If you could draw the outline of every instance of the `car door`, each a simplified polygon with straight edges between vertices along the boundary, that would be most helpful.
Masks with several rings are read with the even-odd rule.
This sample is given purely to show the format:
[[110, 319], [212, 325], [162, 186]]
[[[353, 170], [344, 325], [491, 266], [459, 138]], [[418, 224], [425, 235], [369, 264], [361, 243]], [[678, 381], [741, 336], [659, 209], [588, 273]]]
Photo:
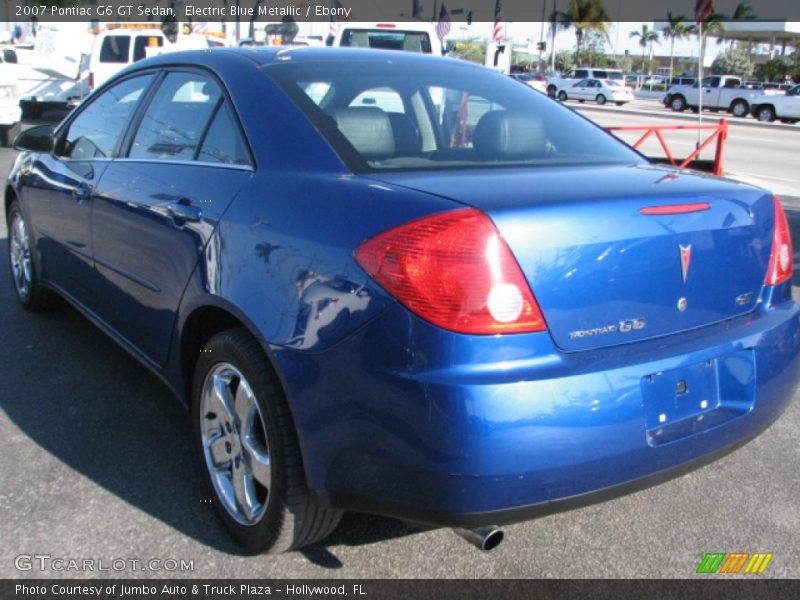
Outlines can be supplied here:
[[586, 99], [587, 95], [587, 90], [590, 82], [586, 79], [576, 82], [572, 89], [568, 94], [571, 98], [576, 99]]
[[786, 92], [786, 95], [781, 99], [782, 109], [778, 117], [792, 119], [800, 119], [800, 86], [795, 86]]
[[25, 179], [24, 202], [35, 231], [43, 276], [82, 303], [88, 302], [87, 294], [92, 287], [90, 281], [94, 274], [91, 228], [91, 214], [95, 190], [101, 178], [122, 138], [128, 123], [153, 78], [150, 73], [129, 78], [108, 88], [92, 99], [61, 127], [57, 133], [54, 153], [38, 155]]
[[164, 74], [146, 107], [142, 107], [126, 139], [124, 156], [109, 164], [97, 191], [92, 218], [98, 302], [94, 310], [128, 342], [158, 365], [166, 361], [175, 315], [184, 289], [213, 231], [226, 208], [252, 174], [253, 163], [235, 112], [220, 83], [209, 74], [198, 70], [174, 70]]
[[721, 77], [708, 77], [703, 79], [702, 98], [703, 105], [707, 107], [719, 107], [720, 85]]

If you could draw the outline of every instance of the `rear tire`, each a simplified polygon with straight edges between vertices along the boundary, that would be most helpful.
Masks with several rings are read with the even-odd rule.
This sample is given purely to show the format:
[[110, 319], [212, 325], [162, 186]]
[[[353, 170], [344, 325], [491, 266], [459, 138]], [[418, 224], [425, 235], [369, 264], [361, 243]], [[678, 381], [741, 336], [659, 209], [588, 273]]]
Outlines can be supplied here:
[[218, 333], [205, 345], [197, 361], [193, 379], [192, 416], [194, 435], [202, 470], [214, 506], [231, 535], [250, 553], [278, 553], [310, 545], [329, 535], [339, 524], [343, 512], [322, 507], [307, 487], [302, 458], [291, 412], [277, 377], [258, 342], [243, 327]]
[[739, 99], [732, 102], [729, 109], [732, 115], [737, 117], [742, 118], [746, 117], [749, 113], [749, 105], [746, 101]]
[[775, 119], [775, 112], [772, 106], [766, 105], [768, 106], [762, 106], [757, 109], [756, 118], [761, 122], [773, 122]]
[[564, 102], [568, 100], [568, 97], [565, 91], [562, 90], [558, 92], [558, 96], [557, 96], [559, 101]]
[[30, 230], [18, 201], [14, 200], [8, 208], [7, 220], [9, 264], [17, 298], [25, 309], [36, 312], [52, 309], [59, 305], [59, 298], [55, 293], [41, 285], [39, 275], [36, 271], [36, 267], [31, 246]]
[[602, 94], [598, 94], [595, 100], [598, 105], [602, 105], [606, 104], [606, 97]]

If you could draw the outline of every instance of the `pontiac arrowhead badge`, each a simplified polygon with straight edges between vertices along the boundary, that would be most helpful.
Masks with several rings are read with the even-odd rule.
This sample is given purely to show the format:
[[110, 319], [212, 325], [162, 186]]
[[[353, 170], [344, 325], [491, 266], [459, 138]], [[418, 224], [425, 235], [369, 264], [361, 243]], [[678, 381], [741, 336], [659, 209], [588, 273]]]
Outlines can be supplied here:
[[691, 260], [691, 243], [686, 245], [679, 245], [681, 265], [682, 280], [684, 284], [686, 283], [690, 266]]

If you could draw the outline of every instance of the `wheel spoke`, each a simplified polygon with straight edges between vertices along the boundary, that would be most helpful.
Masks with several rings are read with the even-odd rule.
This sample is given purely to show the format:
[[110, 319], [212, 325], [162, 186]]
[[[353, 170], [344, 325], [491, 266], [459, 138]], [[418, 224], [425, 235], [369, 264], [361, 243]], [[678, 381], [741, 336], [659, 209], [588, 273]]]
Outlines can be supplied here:
[[234, 416], [233, 407], [234, 403], [230, 388], [230, 379], [221, 375], [217, 375], [213, 377], [212, 385], [212, 389], [209, 395], [209, 401], [210, 407], [216, 414], [218, 419], [232, 421]]
[[234, 467], [232, 474], [232, 482], [237, 505], [248, 520], [251, 520], [259, 505], [254, 484], [252, 475], [248, 473], [243, 464], [240, 463], [238, 468]]
[[267, 449], [256, 443], [251, 439], [243, 440], [243, 447], [249, 467], [255, 480], [265, 488], [269, 489], [271, 485], [271, 467], [269, 455]]
[[224, 437], [220, 437], [209, 444], [209, 448], [214, 465], [218, 467], [222, 466], [230, 462], [232, 458], [230, 442]]
[[252, 429], [252, 422], [257, 410], [256, 400], [252, 391], [245, 380], [241, 380], [236, 391], [233, 407], [238, 418], [240, 431], [244, 435]]

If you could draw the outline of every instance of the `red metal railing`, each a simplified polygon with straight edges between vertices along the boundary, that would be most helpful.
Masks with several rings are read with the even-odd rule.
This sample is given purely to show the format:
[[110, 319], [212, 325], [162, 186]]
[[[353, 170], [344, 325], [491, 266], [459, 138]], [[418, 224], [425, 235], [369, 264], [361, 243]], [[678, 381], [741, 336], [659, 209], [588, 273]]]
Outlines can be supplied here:
[[[668, 125], [646, 126], [622, 126], [606, 127], [606, 131], [642, 131], [646, 132], [631, 146], [638, 149], [652, 134], [658, 140], [670, 164], [680, 168], [685, 168], [698, 158], [703, 150], [716, 140], [716, 149], [712, 172], [716, 175], [723, 175], [724, 144], [728, 136], [728, 121], [721, 118], [718, 124], [698, 125]], [[661, 132], [675, 130], [709, 130], [713, 132], [686, 158], [681, 160], [674, 157], [662, 133]]]

